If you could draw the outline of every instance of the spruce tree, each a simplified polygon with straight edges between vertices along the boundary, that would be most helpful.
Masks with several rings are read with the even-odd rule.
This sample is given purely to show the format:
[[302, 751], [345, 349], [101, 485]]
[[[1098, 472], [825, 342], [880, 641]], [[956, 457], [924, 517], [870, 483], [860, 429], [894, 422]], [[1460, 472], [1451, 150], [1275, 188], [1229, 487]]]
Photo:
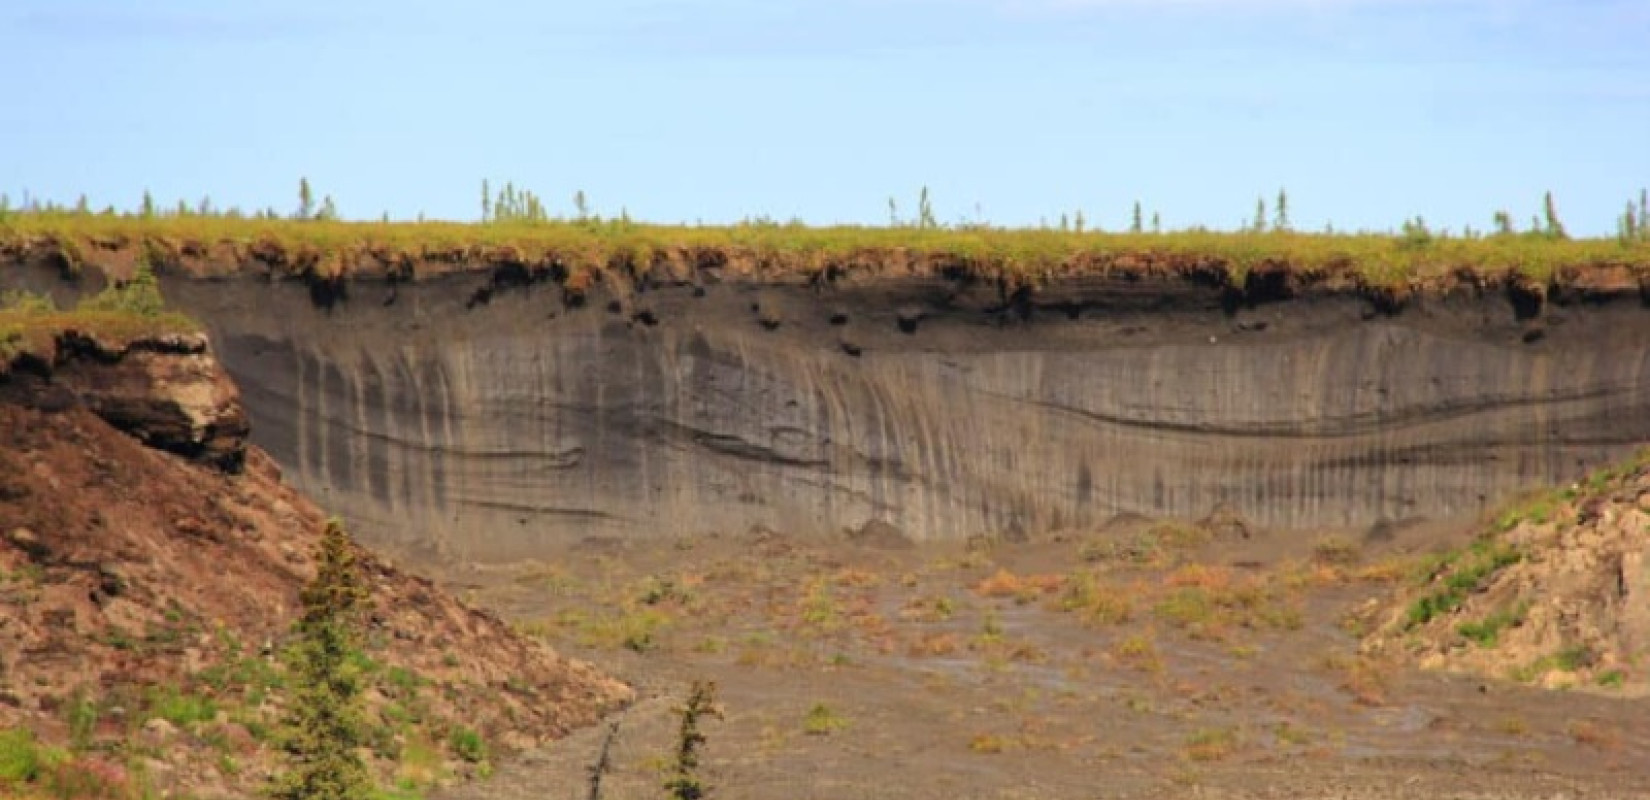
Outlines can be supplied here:
[[1552, 194], [1549, 190], [1544, 197], [1545, 232], [1548, 237], [1556, 239], [1567, 239], [1567, 233], [1557, 214], [1555, 201]]
[[1137, 200], [1133, 205], [1130, 232], [1133, 233], [1143, 233], [1144, 227], [1141, 203]]
[[300, 179], [299, 193], [300, 205], [297, 214], [298, 219], [311, 219], [314, 209], [314, 196], [310, 185], [306, 177]]
[[350, 656], [359, 649], [359, 620], [368, 598], [347, 533], [339, 521], [331, 519], [326, 525], [317, 553], [317, 576], [300, 593], [302, 615], [293, 628], [298, 640], [287, 653], [290, 695], [283, 740], [290, 768], [275, 779], [270, 795], [276, 800], [369, 800], [373, 783], [355, 748], [363, 742], [359, 677], [350, 663]]
[[699, 775], [700, 751], [708, 739], [699, 729], [701, 718], [708, 717], [721, 718], [721, 712], [715, 701], [716, 686], [714, 682], [694, 681], [687, 702], [676, 710], [679, 720], [675, 759], [670, 778], [663, 785], [670, 800], [700, 800], [707, 796], [708, 788]]

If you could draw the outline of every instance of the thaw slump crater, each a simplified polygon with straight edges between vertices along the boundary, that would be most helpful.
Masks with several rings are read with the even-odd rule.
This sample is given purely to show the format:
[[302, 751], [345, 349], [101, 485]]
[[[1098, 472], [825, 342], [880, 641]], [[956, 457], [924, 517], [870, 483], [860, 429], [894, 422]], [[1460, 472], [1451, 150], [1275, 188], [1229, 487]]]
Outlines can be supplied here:
[[836, 534], [877, 520], [918, 541], [1096, 526], [1120, 513], [1199, 518], [1218, 509], [1270, 528], [1299, 529], [1473, 515], [1526, 487], [1569, 480], [1650, 438], [1650, 317], [1635, 292], [1525, 308], [1507, 293], [1472, 289], [1411, 298], [1398, 309], [1336, 291], [1234, 302], [1229, 290], [1178, 278], [1057, 277], [1031, 294], [947, 276], [867, 276], [847, 281], [697, 281], [619, 289], [604, 283], [574, 297], [554, 286], [461, 271], [411, 283], [360, 277], [319, 304], [309, 286], [245, 275], [168, 279], [168, 297], [206, 323], [254, 418], [254, 437], [285, 466], [289, 478], [376, 541], [494, 560], [528, 556], [547, 541], [591, 536], [664, 537], [767, 527], [793, 534]]

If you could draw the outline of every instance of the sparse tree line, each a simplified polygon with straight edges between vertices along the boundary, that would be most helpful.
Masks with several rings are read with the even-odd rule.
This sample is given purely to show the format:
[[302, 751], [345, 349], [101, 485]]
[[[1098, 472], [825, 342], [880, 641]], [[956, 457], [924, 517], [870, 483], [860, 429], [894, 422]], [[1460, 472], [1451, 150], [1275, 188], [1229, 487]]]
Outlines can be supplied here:
[[[296, 208], [284, 213], [274, 207], [248, 213], [238, 206], [220, 207], [207, 195], [192, 204], [181, 199], [171, 206], [160, 205], [146, 189], [136, 211], [120, 211], [110, 204], [95, 212], [83, 193], [71, 206], [26, 194], [16, 207], [8, 195], [0, 192], [0, 220], [11, 214], [134, 216], [144, 219], [195, 217], [305, 221], [337, 221], [343, 219], [331, 194], [317, 198], [308, 178], [299, 179]], [[627, 210], [608, 220], [595, 211], [582, 189], [571, 196], [571, 216], [553, 214], [541, 195], [508, 182], [494, 189], [491, 181], [483, 179], [480, 190], [480, 223], [508, 225], [567, 223], [592, 227], [627, 227], [634, 224]], [[1559, 240], [1571, 238], [1560, 218], [1552, 192], [1546, 192], [1539, 213], [1531, 215], [1527, 228], [1520, 229], [1509, 210], [1495, 210], [1486, 231], [1466, 225], [1456, 235], [1467, 240], [1494, 236], [1521, 236]], [[936, 213], [929, 187], [920, 187], [913, 216], [904, 214], [896, 197], [887, 198], [887, 227], [923, 230], [1007, 230], [986, 221], [977, 203], [972, 216], [964, 216], [947, 225]], [[1254, 234], [1295, 232], [1287, 190], [1280, 188], [1269, 204], [1266, 196], [1257, 197], [1253, 213], [1242, 218], [1234, 232]], [[1616, 238], [1625, 245], [1650, 242], [1650, 191], [1642, 189], [1614, 221]], [[1055, 222], [1043, 217], [1033, 228], [1079, 234], [1105, 232], [1083, 209], [1061, 213]], [[1451, 236], [1449, 229], [1434, 228], [1420, 215], [1405, 219], [1396, 231], [1386, 231], [1412, 246]], [[1132, 205], [1126, 225], [1118, 230], [1132, 234], [1165, 233], [1162, 214], [1154, 209], [1149, 213], [1138, 199]], [[741, 219], [741, 227], [778, 227], [781, 223], [762, 215]], [[1320, 231], [1325, 235], [1344, 233], [1367, 234], [1371, 231], [1339, 231], [1330, 222]], [[1196, 225], [1178, 230], [1196, 233], [1215, 232], [1205, 225]], [[801, 219], [794, 219], [785, 224], [791, 227], [807, 227]], [[387, 211], [378, 221], [391, 222]], [[421, 212], [416, 221], [426, 221]]]

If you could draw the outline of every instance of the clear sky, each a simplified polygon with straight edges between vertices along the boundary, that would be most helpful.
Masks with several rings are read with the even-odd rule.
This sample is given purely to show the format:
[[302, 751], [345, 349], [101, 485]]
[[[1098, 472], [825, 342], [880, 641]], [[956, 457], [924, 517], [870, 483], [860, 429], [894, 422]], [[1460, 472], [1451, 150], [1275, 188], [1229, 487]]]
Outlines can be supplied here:
[[1629, 198], [1650, 182], [1650, 0], [643, 0], [422, 2], [418, 0], [5, 0], [0, 6], [0, 62], [9, 78], [0, 97], [0, 190], [70, 202], [84, 192], [95, 206], [136, 207], [145, 188], [167, 203], [209, 195], [217, 206], [295, 208], [298, 177], [306, 176], [349, 217], [477, 217], [481, 178], [534, 189], [556, 213], [571, 214], [571, 195], [583, 189], [597, 211], [655, 221], [724, 222], [755, 215], [822, 223], [885, 223], [889, 196], [910, 213], [924, 184], [943, 223], [979, 216], [998, 224], [1027, 224], [1082, 208], [1091, 222], [1119, 229], [1137, 198], [1169, 226], [1234, 227], [1253, 211], [1256, 196], [1287, 188], [1297, 227], [1388, 228], [1417, 213], [1434, 225], [1487, 227], [1496, 208], [1527, 221], [1550, 188], [1572, 233], [1607, 234]]

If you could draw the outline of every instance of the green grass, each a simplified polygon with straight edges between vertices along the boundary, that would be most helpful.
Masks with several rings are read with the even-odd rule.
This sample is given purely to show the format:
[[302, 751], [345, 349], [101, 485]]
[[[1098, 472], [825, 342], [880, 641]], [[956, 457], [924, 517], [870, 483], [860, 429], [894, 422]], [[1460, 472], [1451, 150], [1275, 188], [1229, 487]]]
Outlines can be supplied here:
[[1528, 601], [1521, 601], [1511, 607], [1497, 610], [1478, 622], [1463, 623], [1457, 627], [1457, 631], [1466, 638], [1485, 648], [1493, 648], [1498, 645], [1501, 632], [1510, 627], [1515, 627], [1523, 623], [1530, 605]]
[[68, 754], [63, 750], [43, 745], [36, 740], [32, 732], [26, 729], [0, 729], [0, 788], [34, 781], [44, 776], [47, 771], [68, 760]]
[[218, 712], [218, 706], [213, 699], [183, 691], [175, 687], [164, 686], [152, 689], [147, 699], [148, 718], [159, 718], [185, 729], [194, 724], [213, 720]]
[[1188, 627], [1213, 621], [1218, 609], [1207, 591], [1201, 587], [1183, 587], [1175, 590], [1155, 605], [1153, 611], [1159, 617], [1179, 627]]
[[1400, 287], [1417, 280], [1438, 279], [1462, 270], [1482, 275], [1518, 274], [1543, 282], [1566, 267], [1613, 265], [1650, 270], [1650, 242], [1622, 242], [1614, 238], [1563, 239], [1534, 235], [1507, 235], [1467, 238], [1436, 235], [1424, 241], [1395, 234], [1311, 234], [1291, 232], [1216, 232], [1197, 230], [1156, 233], [1082, 233], [1052, 229], [1009, 229], [978, 225], [953, 227], [815, 227], [761, 221], [714, 227], [633, 223], [627, 220], [552, 220], [531, 223], [369, 222], [263, 219], [196, 215], [151, 217], [52, 212], [10, 214], [0, 221], [0, 243], [53, 242], [72, 267], [95, 255], [99, 244], [136, 243], [159, 266], [205, 255], [205, 247], [221, 243], [244, 249], [258, 242], [279, 242], [291, 257], [293, 268], [326, 276], [346, 272], [386, 251], [419, 258], [428, 253], [458, 254], [474, 261], [505, 254], [528, 263], [557, 262], [569, 268], [603, 270], [617, 264], [645, 267], [697, 252], [716, 251], [751, 269], [814, 272], [828, 265], [882, 265], [896, 259], [1039, 279], [1063, 271], [1100, 272], [1146, 267], [1166, 271], [1224, 272], [1236, 284], [1253, 270], [1286, 267], [1297, 272], [1348, 278], [1373, 286]]
[[815, 703], [804, 716], [803, 727], [804, 732], [810, 735], [829, 735], [847, 727], [849, 722], [837, 712], [824, 703]]
[[[1591, 648], [1585, 645], [1569, 645], [1556, 652], [1539, 658], [1527, 665], [1513, 669], [1510, 676], [1515, 680], [1527, 683], [1535, 681], [1555, 670], [1566, 672], [1576, 672], [1593, 665], [1596, 655]], [[1625, 675], [1618, 678], [1612, 678], [1612, 682], [1618, 684], [1625, 681]], [[1604, 678], [1611, 673], [1606, 673], [1598, 679], [1601, 686], [1606, 686]]]
[[1230, 728], [1204, 728], [1189, 734], [1184, 743], [1184, 751], [1187, 757], [1194, 761], [1219, 761], [1231, 755], [1237, 748], [1240, 742], [1238, 732]]
[[1488, 579], [1501, 570], [1522, 560], [1522, 554], [1511, 545], [1489, 538], [1480, 538], [1464, 552], [1453, 554], [1442, 559], [1437, 568], [1441, 574], [1441, 581], [1434, 580], [1435, 588], [1414, 601], [1406, 612], [1406, 627], [1410, 629], [1426, 624], [1435, 618], [1458, 610], [1469, 595], [1477, 591]]
[[454, 754], [463, 760], [470, 763], [481, 763], [486, 761], [488, 757], [488, 748], [482, 736], [475, 730], [460, 726], [453, 729], [449, 736], [449, 744]]
[[125, 284], [113, 285], [84, 300], [71, 310], [59, 310], [49, 297], [18, 291], [0, 292], [0, 372], [4, 372], [13, 360], [26, 353], [48, 359], [58, 338], [70, 332], [95, 338], [106, 347], [116, 347], [131, 340], [168, 334], [198, 332], [199, 323], [183, 315], [166, 311], [154, 274], [141, 268], [135, 277]]
[[1576, 493], [1568, 489], [1540, 491], [1512, 503], [1498, 513], [1491, 527], [1495, 533], [1508, 532], [1525, 522], [1539, 525], [1554, 521], [1562, 504], [1575, 498]]

